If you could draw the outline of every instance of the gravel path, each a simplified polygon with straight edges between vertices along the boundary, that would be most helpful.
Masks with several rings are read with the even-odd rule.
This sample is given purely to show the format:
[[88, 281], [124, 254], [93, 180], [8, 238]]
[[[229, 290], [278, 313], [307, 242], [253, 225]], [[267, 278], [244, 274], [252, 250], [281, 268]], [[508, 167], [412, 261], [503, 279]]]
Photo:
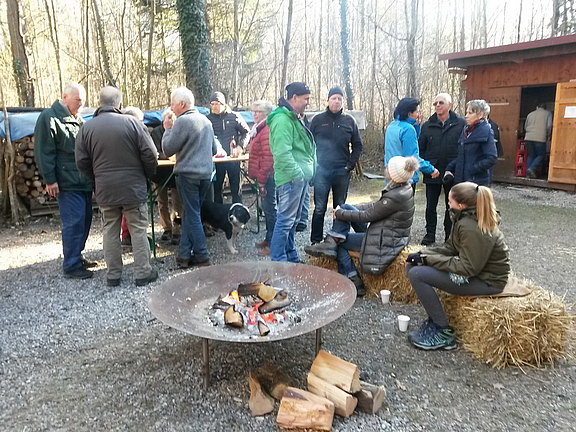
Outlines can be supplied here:
[[[18, 227], [4, 226], [0, 228], [3, 244], [0, 253], [0, 431], [100, 431], [121, 430], [166, 431], [277, 431], [274, 415], [252, 418], [247, 407], [249, 395], [246, 374], [268, 360], [288, 372], [301, 388], [314, 354], [314, 333], [280, 342], [247, 345], [211, 342], [211, 387], [206, 391], [201, 387], [201, 339], [171, 329], [156, 320], [146, 308], [150, 292], [167, 278], [182, 271], [176, 269], [173, 246], [160, 247], [159, 281], [147, 287], [134, 287], [129, 255], [125, 255], [127, 266], [121, 287], [106, 288], [101, 239], [101, 222], [95, 218], [86, 256], [101, 262], [93, 279], [79, 282], [61, 278], [60, 271], [62, 261], [58, 220], [40, 217]], [[333, 431], [476, 431], [480, 430], [535, 431], [572, 431], [576, 422], [576, 361], [571, 357], [546, 370], [492, 369], [462, 350], [430, 353], [414, 350], [394, 328], [396, 314], [405, 312], [416, 322], [424, 317], [421, 307], [396, 304], [385, 307], [374, 299], [360, 299], [347, 314], [324, 329], [324, 348], [359, 365], [362, 379], [388, 388], [388, 406], [375, 415], [356, 414], [349, 419], [335, 418]], [[513, 269], [571, 302], [576, 302], [575, 264], [576, 196], [557, 191], [498, 185], [493, 189], [503, 218], [502, 227], [511, 250]], [[354, 182], [350, 202], [365, 201], [379, 197], [379, 181]], [[245, 232], [240, 238], [241, 254], [232, 260], [261, 260], [252, 245], [264, 236]], [[424, 235], [424, 190], [418, 190], [413, 237], [416, 242]], [[222, 232], [208, 241], [215, 265], [231, 260], [225, 252]], [[298, 235], [299, 248], [307, 244], [309, 231]]]

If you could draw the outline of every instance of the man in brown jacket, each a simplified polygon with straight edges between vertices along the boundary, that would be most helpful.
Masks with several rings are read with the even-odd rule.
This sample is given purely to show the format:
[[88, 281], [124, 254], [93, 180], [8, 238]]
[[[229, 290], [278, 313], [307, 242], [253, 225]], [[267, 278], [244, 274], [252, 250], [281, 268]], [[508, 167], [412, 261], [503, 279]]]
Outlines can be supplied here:
[[120, 240], [120, 230], [122, 215], [126, 218], [131, 235], [134, 257], [134, 273], [136, 285], [142, 286], [157, 279], [159, 273], [150, 266], [150, 248], [147, 237], [148, 218], [147, 201], [147, 177], [154, 175], [157, 164], [157, 151], [145, 127], [132, 116], [123, 114], [119, 110], [122, 99], [120, 91], [113, 87], [104, 87], [100, 92], [100, 105], [93, 118], [81, 128], [76, 140], [76, 164], [80, 172], [93, 180], [96, 200], [100, 207], [104, 221], [103, 238], [104, 255], [107, 266], [107, 286], [119, 286], [122, 273], [122, 250]]

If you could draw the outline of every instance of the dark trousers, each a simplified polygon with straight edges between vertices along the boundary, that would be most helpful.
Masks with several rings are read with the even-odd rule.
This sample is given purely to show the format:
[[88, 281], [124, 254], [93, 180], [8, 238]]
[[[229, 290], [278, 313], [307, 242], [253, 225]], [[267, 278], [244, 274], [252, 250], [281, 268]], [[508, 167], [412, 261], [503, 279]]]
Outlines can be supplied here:
[[312, 243], [322, 242], [323, 236], [324, 219], [327, 207], [330, 190], [332, 190], [333, 200], [333, 208], [345, 203], [349, 186], [350, 177], [348, 174], [342, 175], [336, 175], [319, 169], [314, 180], [314, 209], [312, 219], [311, 235], [310, 239]]
[[242, 201], [240, 175], [241, 174], [239, 162], [220, 162], [215, 164], [216, 166], [216, 180], [214, 184], [214, 202], [219, 203], [223, 203], [223, 193], [222, 195], [223, 184], [226, 174], [228, 175], [229, 182], [233, 203], [241, 203]]
[[437, 208], [440, 195], [444, 188], [444, 200], [445, 204], [444, 221], [445, 239], [447, 239], [450, 234], [452, 225], [449, 212], [448, 197], [451, 187], [441, 183], [439, 184], [426, 184], [426, 209], [425, 213], [426, 223], [426, 234], [435, 237], [437, 222]]

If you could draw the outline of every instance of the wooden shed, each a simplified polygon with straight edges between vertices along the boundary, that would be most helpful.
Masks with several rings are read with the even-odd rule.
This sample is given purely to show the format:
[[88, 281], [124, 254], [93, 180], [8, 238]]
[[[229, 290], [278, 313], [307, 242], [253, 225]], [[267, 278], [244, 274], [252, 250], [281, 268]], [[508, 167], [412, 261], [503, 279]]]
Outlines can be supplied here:
[[[463, 85], [466, 92], [466, 100], [484, 99], [490, 104], [491, 110], [490, 116], [500, 127], [503, 154], [495, 168], [494, 177], [496, 181], [535, 185], [576, 191], [576, 34], [496, 47], [439, 55], [439, 60], [447, 60], [450, 72], [465, 74]], [[535, 180], [522, 176], [521, 164], [524, 158], [516, 156], [522, 151], [521, 144], [524, 134], [524, 123], [527, 116], [540, 103], [544, 103], [547, 110], [553, 113], [552, 137], [548, 145], [547, 154]]]

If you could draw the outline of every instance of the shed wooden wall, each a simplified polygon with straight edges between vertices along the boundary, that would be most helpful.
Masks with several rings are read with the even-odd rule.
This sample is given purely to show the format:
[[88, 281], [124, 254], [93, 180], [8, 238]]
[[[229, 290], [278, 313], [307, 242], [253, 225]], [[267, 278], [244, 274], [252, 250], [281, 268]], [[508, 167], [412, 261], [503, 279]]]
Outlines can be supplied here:
[[478, 99], [485, 99], [491, 106], [491, 118], [500, 125], [501, 133], [501, 138], [504, 154], [504, 160], [499, 161], [495, 169], [495, 178], [504, 178], [513, 176], [518, 124], [520, 116], [521, 92], [523, 87], [547, 85], [554, 85], [560, 82], [566, 82], [576, 78], [576, 55], [566, 55], [562, 56], [548, 57], [526, 60], [515, 63], [509, 63], [469, 66], [467, 70], [467, 77], [464, 82], [467, 100]]

